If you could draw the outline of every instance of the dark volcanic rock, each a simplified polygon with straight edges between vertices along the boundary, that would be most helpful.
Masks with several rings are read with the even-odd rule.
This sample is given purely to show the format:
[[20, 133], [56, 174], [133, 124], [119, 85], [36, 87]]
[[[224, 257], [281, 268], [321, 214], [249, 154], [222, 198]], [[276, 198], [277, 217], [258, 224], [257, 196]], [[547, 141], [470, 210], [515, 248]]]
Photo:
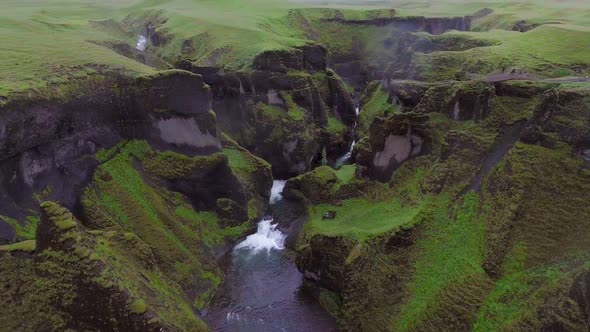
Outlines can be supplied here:
[[327, 56], [327, 51], [323, 46], [317, 45], [307, 45], [299, 49], [280, 50], [266, 51], [258, 55], [253, 62], [253, 67], [258, 70], [274, 72], [281, 72], [285, 73], [288, 69], [301, 70], [303, 69], [317, 71], [326, 70]]
[[[356, 117], [354, 101], [339, 76], [330, 71], [315, 71], [311, 69], [313, 76], [305, 71], [293, 71], [286, 73], [259, 70], [252, 72], [230, 72], [211, 74], [210, 79], [207, 83], [211, 85], [214, 97], [213, 105], [220, 128], [244, 147], [266, 160], [273, 166], [275, 177], [284, 178], [300, 174], [309, 170], [318, 158], [323, 147], [327, 149], [329, 158], [333, 159], [345, 153], [351, 139], [351, 128]], [[331, 116], [344, 124], [344, 132], [329, 132], [328, 121]], [[303, 49], [314, 54], [319, 59], [309, 62], [326, 61], [323, 49], [309, 47]]]
[[446, 17], [434, 18], [419, 16], [413, 16], [409, 17], [389, 17], [360, 20], [350, 20], [338, 17], [326, 19], [323, 20], [328, 21], [334, 21], [346, 24], [386, 26], [392, 25], [399, 30], [413, 32], [423, 31], [433, 34], [441, 34], [449, 30], [470, 31], [471, 29], [471, 19], [469, 16], [461, 17]]
[[181, 71], [171, 71], [149, 77], [135, 79], [110, 78], [73, 82], [75, 92], [69, 95], [34, 99], [14, 99], [0, 108], [0, 115], [4, 119], [0, 125], [0, 214], [23, 220], [29, 208], [35, 210], [38, 203], [34, 201], [33, 194], [50, 188], [47, 199], [59, 201], [69, 208], [74, 208], [84, 186], [89, 180], [98, 162], [93, 157], [100, 148], [110, 148], [123, 139], [143, 139], [151, 143], [155, 148], [186, 153], [190, 155], [207, 154], [221, 150], [214, 115], [211, 111], [211, 93], [200, 76]]
[[399, 113], [385, 118], [376, 118], [371, 125], [368, 142], [368, 147], [365, 143], [359, 147], [357, 158], [357, 163], [362, 167], [362, 173], [373, 178], [385, 182], [389, 180], [394, 170], [398, 168], [403, 162], [415, 157], [429, 152], [431, 137], [429, 119], [428, 115], [416, 113]]
[[472, 82], [458, 82], [445, 84], [435, 85], [426, 91], [420, 100], [419, 104], [415, 107], [414, 111], [427, 113], [432, 112], [436, 112], [445, 114], [454, 120], [463, 121], [468, 120], [472, 120], [477, 122], [486, 118], [489, 114], [491, 106], [490, 105], [492, 99], [495, 95], [495, 87], [491, 83], [474, 81]]

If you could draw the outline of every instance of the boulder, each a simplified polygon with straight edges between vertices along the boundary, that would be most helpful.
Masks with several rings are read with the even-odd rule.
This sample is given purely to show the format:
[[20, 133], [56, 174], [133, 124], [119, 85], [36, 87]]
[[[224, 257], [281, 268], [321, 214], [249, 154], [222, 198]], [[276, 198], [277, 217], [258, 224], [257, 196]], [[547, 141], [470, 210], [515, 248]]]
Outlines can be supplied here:
[[336, 211], [330, 210], [331, 211], [327, 211], [322, 217], [323, 220], [332, 220], [336, 218]]

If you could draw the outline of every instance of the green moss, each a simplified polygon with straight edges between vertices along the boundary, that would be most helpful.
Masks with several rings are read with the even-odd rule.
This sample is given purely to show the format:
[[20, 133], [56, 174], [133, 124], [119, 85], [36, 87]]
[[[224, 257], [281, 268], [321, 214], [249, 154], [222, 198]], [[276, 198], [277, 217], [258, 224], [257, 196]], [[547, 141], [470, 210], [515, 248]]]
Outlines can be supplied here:
[[22, 224], [18, 221], [12, 218], [5, 216], [0, 215], [0, 219], [10, 225], [15, 231], [18, 239], [26, 240], [30, 240], [35, 238], [35, 234], [39, 220], [39, 216], [30, 216], [26, 217], [26, 221]]
[[344, 165], [339, 169], [334, 172], [341, 184], [346, 184], [350, 182], [355, 176], [356, 169], [356, 165]]
[[568, 286], [572, 284], [575, 276], [581, 271], [589, 271], [588, 255], [581, 255], [568, 261], [560, 262], [510, 274], [498, 280], [480, 310], [473, 328], [474, 331], [483, 331], [534, 330], [541, 329], [545, 320], [550, 319], [555, 315], [559, 315], [559, 321], [573, 330], [584, 330], [583, 324], [576, 319], [575, 309], [576, 304], [569, 302], [564, 303], [560, 301], [569, 290]]
[[303, 121], [305, 118], [305, 111], [294, 102], [293, 99], [292, 95], [288, 93], [281, 93], [281, 96], [285, 102], [286, 107], [287, 106], [289, 118], [294, 121]]
[[108, 149], [100, 148], [96, 154], [96, 159], [101, 162], [105, 162], [107, 161], [114, 156], [117, 152], [117, 150], [115, 149]]
[[131, 154], [136, 158], [142, 161], [146, 170], [154, 175], [169, 179], [176, 179], [186, 177], [193, 173], [197, 173], [200, 171], [205, 171], [219, 166], [225, 162], [220, 154], [215, 154], [208, 156], [203, 156], [189, 157], [185, 155], [168, 151], [156, 153], [151, 151], [145, 155]]
[[330, 135], [334, 135], [338, 137], [342, 137], [347, 133], [348, 129], [344, 124], [332, 116], [331, 115], [328, 119], [326, 130]]
[[143, 299], [136, 299], [129, 305], [131, 312], [138, 314], [142, 314], [146, 312], [147, 310], [147, 305]]
[[34, 240], [29, 240], [25, 241], [8, 245], [1, 245], [0, 247], [0, 251], [10, 252], [17, 251], [34, 252], [36, 248], [36, 241]]
[[270, 120], [277, 120], [283, 118], [283, 117], [286, 113], [283, 109], [277, 106], [273, 105], [268, 105], [261, 102], [259, 102], [259, 103], [255, 105], [255, 111], [262, 115], [263, 118], [267, 118]]
[[343, 314], [342, 309], [342, 304], [343, 306], [342, 300], [338, 294], [333, 292], [321, 287], [319, 295], [319, 302], [322, 307], [333, 317], [339, 322], [342, 322], [342, 318]]
[[389, 94], [384, 89], [379, 82], [373, 82], [366, 88], [361, 101], [361, 108], [358, 119], [357, 132], [360, 137], [363, 137], [368, 135], [369, 128], [375, 117], [378, 117], [387, 115], [397, 111], [397, 105], [393, 105], [389, 100]]
[[53, 186], [49, 185], [39, 192], [33, 194], [34, 197], [36, 201], [40, 204], [48, 198], [51, 193], [53, 188], [51, 187]]
[[207, 246], [212, 247], [222, 245], [226, 239], [236, 239], [243, 235], [249, 228], [249, 222], [246, 222], [238, 226], [222, 228], [220, 226], [218, 216], [212, 212], [196, 212], [190, 208], [185, 206], [181, 206], [176, 208], [175, 212], [178, 216], [191, 223], [194, 229], [198, 231], [201, 239]]
[[[8, 255], [0, 256], [0, 283], [10, 286], [2, 288], [2, 298], [10, 298], [18, 293], [23, 302], [0, 301], [0, 307], [5, 308], [10, 302], [10, 310], [5, 311], [3, 323], [9, 329], [19, 329], [36, 330], [44, 328], [63, 330], [74, 324], [84, 330], [90, 330], [96, 327], [95, 311], [80, 311], [79, 308], [92, 306], [98, 293], [108, 302], [109, 317], [117, 322], [106, 320], [103, 326], [116, 326], [120, 328], [143, 326], [147, 329], [156, 321], [171, 328], [183, 330], [189, 329], [204, 330], [204, 324], [191, 312], [180, 312], [178, 308], [186, 305], [186, 297], [179, 286], [168, 277], [164, 277], [155, 263], [150, 248], [132, 233], [105, 232], [97, 230], [89, 232], [82, 225], [62, 233], [76, 240], [66, 246], [52, 244], [32, 259]], [[43, 214], [56, 223], [61, 219], [72, 219], [71, 213], [54, 202], [44, 202], [42, 206]], [[142, 314], [149, 307], [156, 320], [144, 321], [140, 318], [129, 319], [130, 313]], [[59, 233], [54, 235], [62, 234], [58, 227], [44, 230]], [[166, 280], [156, 287], [156, 281]], [[27, 247], [34, 246], [34, 240], [32, 244], [22, 244]], [[72, 319], [73, 309], [78, 314]]]
[[[171, 192], [159, 185], [161, 179], [177, 179], [190, 174], [203, 172], [215, 167], [227, 167], [227, 161], [222, 154], [193, 158], [170, 152], [155, 152], [144, 141], [132, 141], [118, 145], [116, 153], [112, 154], [109, 160], [100, 165], [91, 185], [86, 189], [82, 202], [86, 216], [96, 226], [111, 229], [121, 229], [135, 233], [142, 240], [152, 246], [154, 256], [166, 278], [181, 285], [186, 292], [193, 291], [199, 281], [193, 277], [206, 270], [217, 275], [221, 273], [215, 261], [213, 251], [218, 246], [222, 245], [226, 239], [234, 239], [240, 236], [251, 226], [247, 223], [234, 227], [222, 229], [216, 214], [208, 211], [197, 212], [188, 203], [187, 199], [181, 194]], [[192, 294], [191, 302], [196, 300], [208, 302], [216, 285], [212, 283], [199, 286], [199, 291]], [[241, 151], [236, 150], [239, 159]]]
[[223, 152], [228, 158], [229, 164], [232, 169], [238, 172], [252, 173], [257, 170], [256, 164], [252, 163], [254, 162], [248, 158], [248, 152], [235, 148], [224, 148]]
[[[417, 244], [419, 255], [415, 263], [415, 273], [414, 280], [408, 285], [410, 294], [408, 299], [401, 309], [397, 329], [403, 331], [419, 329], [428, 317], [436, 312], [437, 308], [443, 308], [453, 303], [453, 299], [448, 299], [445, 290], [451, 288], [453, 284], [469, 283], [473, 280], [485, 280], [485, 273], [482, 267], [485, 249], [484, 235], [486, 226], [478, 216], [479, 198], [476, 193], [469, 193], [464, 198], [463, 202], [457, 211], [455, 218], [449, 217], [450, 200], [443, 196], [434, 202], [426, 212], [425, 233], [422, 238]], [[471, 302], [479, 299], [470, 299], [466, 292], [465, 297]], [[485, 288], [485, 283], [478, 285]]]
[[57, 227], [62, 230], [67, 230], [76, 227], [76, 222], [72, 219], [65, 219], [63, 220], [57, 220], [56, 223]]
[[[564, 25], [544, 25], [526, 33], [519, 33], [510, 31], [496, 30], [477, 34], [479, 39], [492, 40], [498, 45], [494, 46], [473, 48], [462, 52], [435, 52], [428, 54], [420, 54], [415, 57], [412, 64], [419, 74], [419, 78], [423, 80], [438, 80], [453, 79], [457, 77], [457, 73], [475, 73], [486, 75], [492, 72], [500, 70], [507, 65], [531, 73], [540, 73], [546, 76], [564, 75], [571, 72], [570, 69], [581, 63], [588, 63], [587, 56], [580, 45], [576, 45], [576, 40], [587, 37], [590, 32], [586, 28]], [[469, 32], [450, 32], [459, 35], [471, 34]], [[571, 50], [566, 55], [561, 51], [565, 48]]]

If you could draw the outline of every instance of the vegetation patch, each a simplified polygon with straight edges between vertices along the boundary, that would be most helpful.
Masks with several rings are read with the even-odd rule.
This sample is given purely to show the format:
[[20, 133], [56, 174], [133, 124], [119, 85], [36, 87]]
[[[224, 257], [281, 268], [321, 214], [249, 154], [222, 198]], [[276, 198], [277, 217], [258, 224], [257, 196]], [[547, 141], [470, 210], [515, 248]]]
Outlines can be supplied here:
[[8, 245], [1, 245], [0, 247], [0, 251], [8, 252], [19, 251], [30, 252], [34, 252], [36, 247], [36, 241], [34, 240], [27, 240], [25, 241], [16, 243]]
[[34, 239], [37, 226], [39, 222], [39, 217], [34, 215], [28, 216], [24, 222], [24, 224], [12, 218], [5, 216], [0, 215], [0, 219], [10, 225], [14, 229], [16, 233], [17, 239], [28, 240]]
[[[463, 202], [457, 210], [455, 218], [450, 217], [450, 209], [451, 203], [448, 197], [441, 196], [425, 211], [424, 233], [422, 237], [417, 244], [418, 257], [415, 263], [416, 269], [414, 279], [409, 286], [409, 296], [402, 308], [397, 327], [400, 331], [415, 330], [427, 324], [430, 314], [434, 313], [439, 306], [443, 308], [454, 303], [445, 302], [445, 290], [455, 283], [465, 283], [475, 277], [483, 277], [485, 273], [482, 267], [485, 249], [485, 225], [478, 216], [479, 204], [479, 196], [474, 193], [469, 193], [464, 198]], [[473, 302], [475, 299], [466, 299]]]
[[[309, 232], [306, 236], [313, 234], [320, 234], [328, 236], [341, 236], [358, 240], [366, 240], [374, 236], [405, 227], [410, 227], [423, 206], [412, 208], [403, 207], [398, 200], [375, 202], [364, 199], [349, 199], [343, 201], [341, 206], [326, 204], [317, 205], [309, 208], [310, 220], [306, 227]], [[332, 220], [325, 220], [324, 215], [329, 211], [335, 211], [337, 216]]]
[[397, 111], [398, 106], [393, 104], [390, 100], [389, 93], [383, 88], [379, 82], [371, 82], [368, 86], [363, 94], [361, 102], [361, 108], [358, 119], [357, 132], [360, 137], [368, 137], [370, 125], [376, 117], [382, 117]]

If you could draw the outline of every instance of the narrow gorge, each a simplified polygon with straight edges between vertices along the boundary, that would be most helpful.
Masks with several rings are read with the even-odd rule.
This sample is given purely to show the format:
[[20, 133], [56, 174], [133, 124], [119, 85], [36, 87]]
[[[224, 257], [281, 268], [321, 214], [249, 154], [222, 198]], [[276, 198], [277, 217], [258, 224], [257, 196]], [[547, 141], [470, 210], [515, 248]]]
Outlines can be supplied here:
[[20, 331], [588, 331], [590, 324], [590, 47], [590, 6], [571, 2], [443, 2], [259, 0], [247, 4], [228, 1], [186, 0], [65, 3], [35, 0], [28, 4], [11, 1], [0, 18], [0, 41], [7, 46], [0, 58], [0, 330]]

